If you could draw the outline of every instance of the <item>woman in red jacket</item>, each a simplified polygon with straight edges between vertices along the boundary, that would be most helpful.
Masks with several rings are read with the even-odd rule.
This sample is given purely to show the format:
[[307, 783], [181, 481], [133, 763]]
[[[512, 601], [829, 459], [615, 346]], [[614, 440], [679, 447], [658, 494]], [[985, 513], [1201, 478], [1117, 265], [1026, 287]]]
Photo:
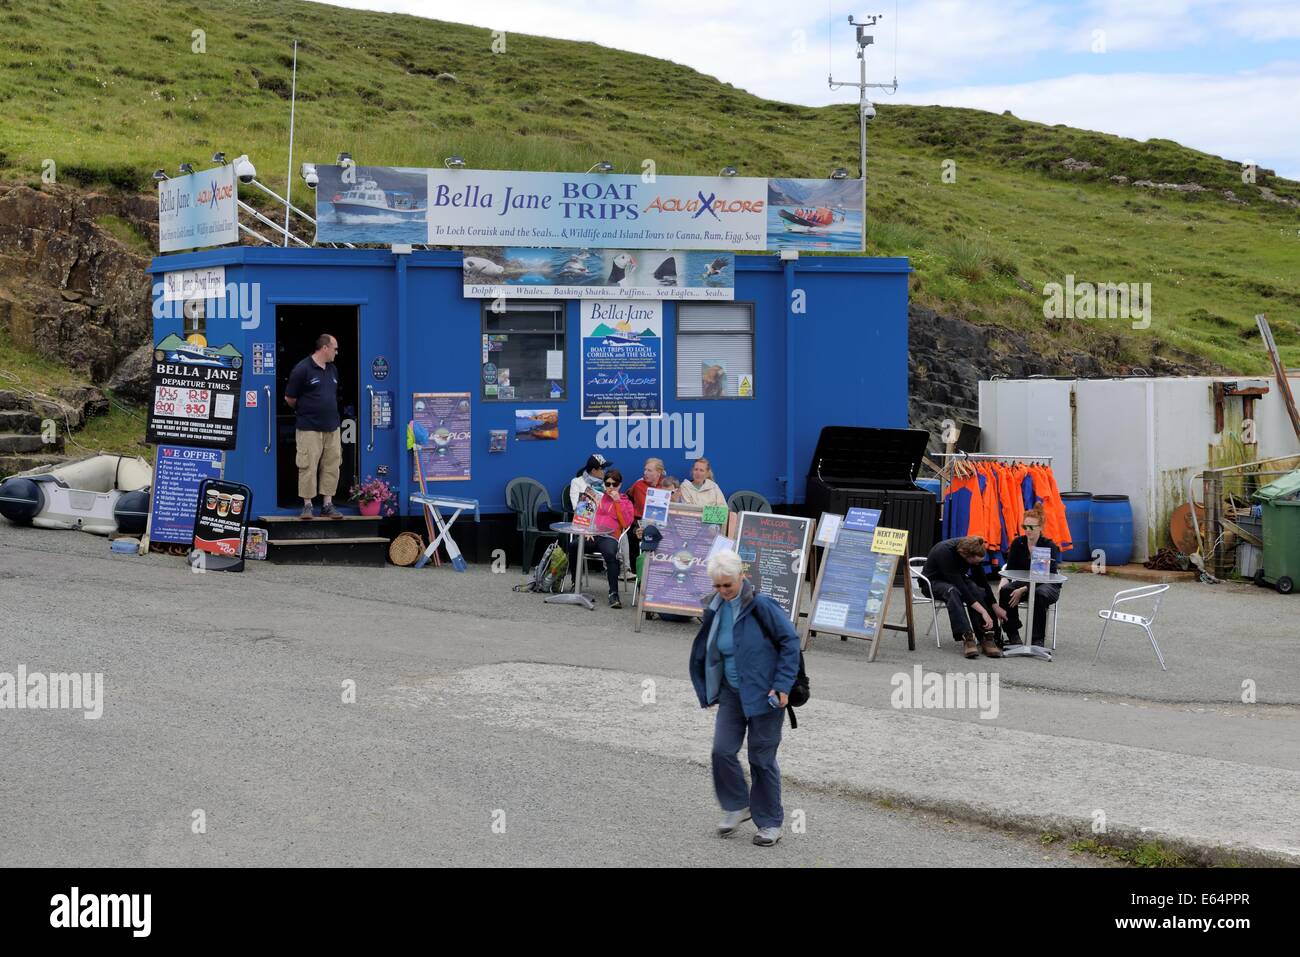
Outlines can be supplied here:
[[[633, 503], [635, 519], [643, 519], [647, 489], [664, 487], [664, 482], [666, 475], [666, 468], [661, 458], [651, 457], [645, 461], [642, 478], [637, 480], [628, 490], [627, 494]], [[635, 574], [639, 554], [642, 529], [638, 526], [628, 538], [630, 572]]]
[[[598, 500], [592, 527], [605, 534], [588, 537], [587, 550], [594, 548], [604, 558], [609, 588], [609, 607], [622, 608], [617, 585], [621, 569], [618, 554], [618, 540], [634, 521], [634, 513], [632, 501], [620, 492], [623, 479], [622, 473], [616, 468], [608, 468], [604, 476], [604, 491]], [[575, 579], [580, 571], [577, 566], [577, 537], [571, 537], [568, 548], [570, 567]], [[595, 498], [594, 493], [583, 492], [590, 495]]]

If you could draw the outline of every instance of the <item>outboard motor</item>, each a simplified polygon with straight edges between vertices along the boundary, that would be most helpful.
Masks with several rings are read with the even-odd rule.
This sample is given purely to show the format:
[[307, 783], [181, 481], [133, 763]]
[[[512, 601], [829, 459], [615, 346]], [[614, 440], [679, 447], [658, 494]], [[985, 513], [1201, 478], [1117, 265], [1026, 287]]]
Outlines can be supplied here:
[[114, 515], [119, 533], [126, 535], [139, 536], [144, 534], [150, 510], [150, 493], [146, 490], [123, 493], [118, 499], [114, 509]]
[[44, 500], [38, 483], [26, 478], [10, 478], [0, 484], [0, 515], [14, 523], [28, 526], [44, 506]]

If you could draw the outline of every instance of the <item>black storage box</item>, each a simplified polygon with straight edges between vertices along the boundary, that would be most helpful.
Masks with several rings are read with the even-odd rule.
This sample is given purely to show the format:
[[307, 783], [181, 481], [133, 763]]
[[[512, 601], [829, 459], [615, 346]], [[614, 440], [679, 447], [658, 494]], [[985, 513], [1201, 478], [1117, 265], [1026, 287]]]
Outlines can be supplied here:
[[[938, 508], [934, 494], [915, 486], [915, 480], [929, 440], [929, 433], [923, 430], [827, 426], [822, 429], [808, 474], [805, 500], [809, 511], [815, 516], [821, 512], [844, 513], [855, 507], [880, 509], [880, 526], [908, 530], [908, 551], [912, 557], [925, 557], [935, 542]], [[896, 585], [904, 580], [907, 571], [900, 566]]]

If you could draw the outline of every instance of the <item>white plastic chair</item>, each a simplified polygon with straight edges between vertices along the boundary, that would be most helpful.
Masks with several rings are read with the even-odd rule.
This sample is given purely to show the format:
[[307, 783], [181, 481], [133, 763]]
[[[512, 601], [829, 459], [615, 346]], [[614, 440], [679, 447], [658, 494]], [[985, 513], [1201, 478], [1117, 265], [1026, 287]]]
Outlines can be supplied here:
[[[1105, 622], [1102, 629], [1093, 663], [1097, 662], [1107, 629], [1111, 622], [1129, 623], [1139, 626], [1146, 632], [1162, 669], [1167, 671], [1164, 659], [1151, 627], [1159, 608], [1162, 595], [1170, 589], [1169, 583], [1136, 587], [1119, 591], [1115, 595], [1110, 608], [1099, 610], [1098, 614]], [[1116, 606], [1124, 602], [1128, 602], [1154, 597], [1154, 603], [1150, 616], [1145, 618], [1135, 614], [1116, 611]]]

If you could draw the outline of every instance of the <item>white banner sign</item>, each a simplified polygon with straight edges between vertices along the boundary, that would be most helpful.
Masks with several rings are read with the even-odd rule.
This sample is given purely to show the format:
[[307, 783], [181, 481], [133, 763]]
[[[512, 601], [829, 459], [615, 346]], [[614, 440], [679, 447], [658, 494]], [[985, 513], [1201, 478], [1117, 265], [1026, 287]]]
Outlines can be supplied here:
[[168, 272], [163, 274], [163, 301], [187, 301], [197, 299], [224, 298], [226, 281], [224, 265], [204, 268]]
[[159, 182], [159, 249], [163, 252], [236, 243], [238, 239], [237, 190], [233, 166], [227, 165]]

